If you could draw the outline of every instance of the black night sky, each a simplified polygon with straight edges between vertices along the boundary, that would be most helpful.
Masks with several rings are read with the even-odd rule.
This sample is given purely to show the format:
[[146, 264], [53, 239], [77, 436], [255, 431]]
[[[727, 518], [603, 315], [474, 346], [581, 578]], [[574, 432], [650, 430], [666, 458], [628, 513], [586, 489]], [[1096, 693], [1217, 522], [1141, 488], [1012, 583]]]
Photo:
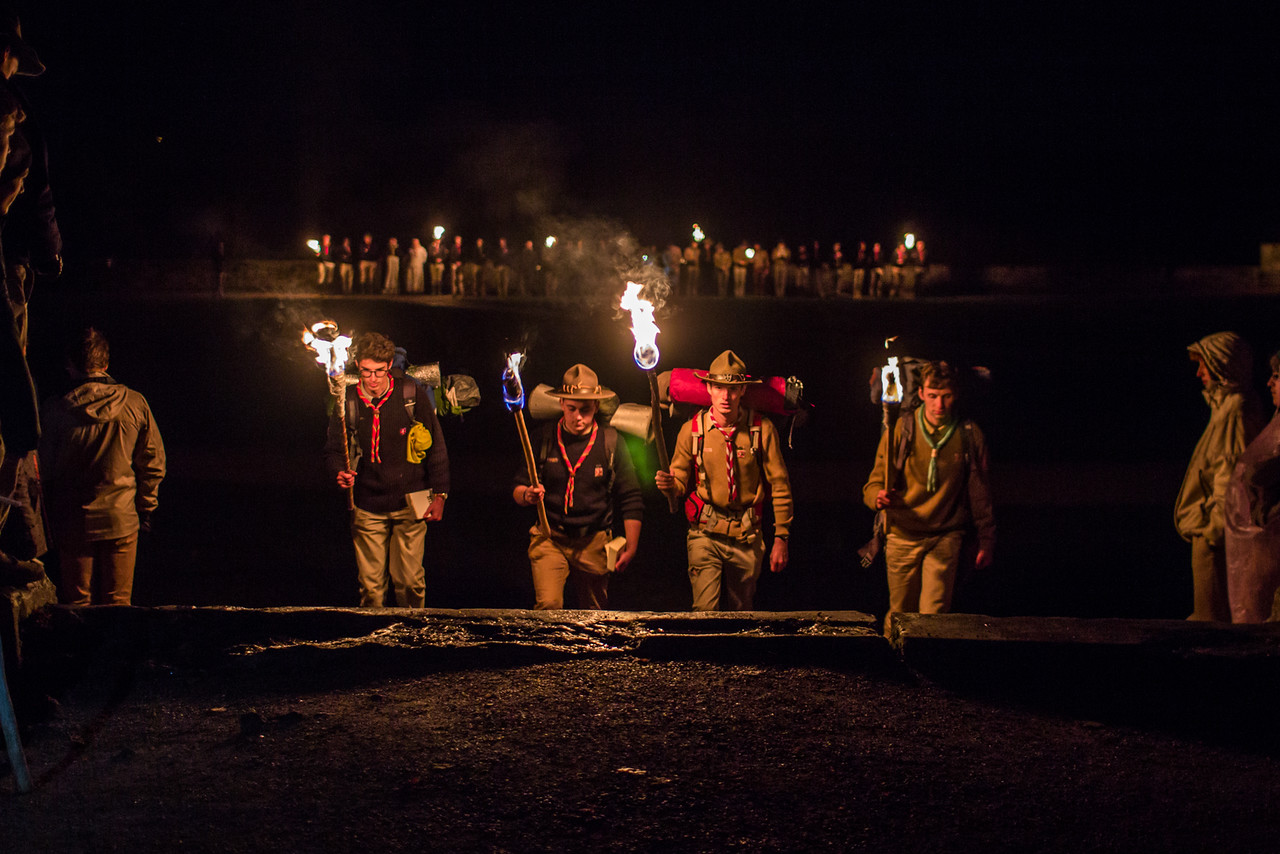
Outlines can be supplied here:
[[759, 8], [715, 5], [262, 2], [94, 4], [49, 0], [21, 9], [27, 39], [37, 47], [50, 71], [23, 84], [49, 137], [52, 173], [69, 256], [200, 254], [221, 230], [240, 254], [289, 257], [316, 233], [422, 236], [437, 222], [474, 236], [534, 237], [556, 222], [604, 219], [649, 243], [684, 242], [694, 220], [723, 241], [889, 240], [907, 225], [928, 238], [936, 259], [954, 262], [1083, 263], [1257, 263], [1258, 243], [1280, 240], [1276, 105], [1280, 87], [1272, 21], [1217, 5], [1174, 10], [1162, 4], [1074, 4], [1059, 12], [978, 4], [798, 4]]

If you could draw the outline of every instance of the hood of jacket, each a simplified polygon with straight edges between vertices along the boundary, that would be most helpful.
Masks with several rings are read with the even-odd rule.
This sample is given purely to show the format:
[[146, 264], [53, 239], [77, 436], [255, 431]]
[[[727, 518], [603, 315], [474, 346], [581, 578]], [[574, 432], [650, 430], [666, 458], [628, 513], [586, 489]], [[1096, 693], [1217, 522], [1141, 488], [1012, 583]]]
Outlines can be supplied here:
[[116, 419], [121, 413], [125, 405], [128, 392], [127, 387], [118, 383], [108, 376], [102, 375], [89, 378], [65, 394], [63, 398], [71, 415], [77, 422], [86, 424], [104, 422]]
[[1246, 341], [1234, 332], [1219, 332], [1205, 337], [1187, 347], [1188, 352], [1194, 357], [1202, 361], [1213, 378], [1221, 385], [1233, 388], [1249, 388], [1252, 372], [1252, 354]]

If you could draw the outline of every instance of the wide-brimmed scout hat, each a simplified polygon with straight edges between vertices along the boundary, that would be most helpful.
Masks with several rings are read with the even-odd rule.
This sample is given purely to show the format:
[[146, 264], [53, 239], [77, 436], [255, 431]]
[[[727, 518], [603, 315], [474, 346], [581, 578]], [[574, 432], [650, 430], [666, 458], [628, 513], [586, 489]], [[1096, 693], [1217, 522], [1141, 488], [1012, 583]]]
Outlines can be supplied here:
[[562, 386], [558, 389], [550, 390], [546, 392], [549, 396], [561, 399], [596, 400], [603, 400], [614, 397], [614, 392], [607, 388], [600, 385], [596, 373], [586, 365], [576, 363], [565, 372]]
[[694, 371], [695, 376], [702, 381], [713, 384], [731, 386], [757, 384], [763, 381], [750, 377], [746, 372], [745, 363], [731, 350], [724, 350], [711, 364], [708, 372]]

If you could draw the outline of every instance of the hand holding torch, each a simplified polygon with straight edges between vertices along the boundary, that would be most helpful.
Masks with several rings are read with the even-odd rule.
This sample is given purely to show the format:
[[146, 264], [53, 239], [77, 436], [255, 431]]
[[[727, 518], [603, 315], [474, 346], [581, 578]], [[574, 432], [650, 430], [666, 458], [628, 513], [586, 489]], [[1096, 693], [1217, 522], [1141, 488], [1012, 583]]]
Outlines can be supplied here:
[[[302, 332], [302, 341], [306, 347], [314, 352], [317, 363], [326, 370], [330, 389], [338, 409], [343, 442], [344, 471], [350, 471], [350, 452], [345, 411], [346, 365], [348, 350], [352, 342], [351, 337], [339, 334], [337, 324], [330, 320], [321, 320]], [[353, 486], [347, 486], [348, 508], [354, 510]]]
[[[891, 491], [893, 487], [893, 468], [892, 459], [894, 454], [893, 431], [894, 416], [902, 400], [902, 388], [898, 357], [889, 355], [886, 365], [881, 368], [880, 373], [882, 392], [883, 426], [886, 436], [884, 484], [885, 491]], [[886, 350], [894, 338], [885, 340]]]
[[[519, 372], [524, 360], [524, 354], [517, 352], [509, 354], [503, 376], [503, 393], [504, 403], [514, 416], [523, 453], [530, 485], [535, 488], [539, 486], [537, 467], [524, 417], [525, 396]], [[536, 502], [540, 528], [546, 536], [550, 537], [550, 527], [543, 501]]]
[[[663, 428], [656, 369], [660, 353], [655, 341], [659, 330], [653, 318], [653, 303], [640, 297], [643, 286], [634, 282], [628, 282], [620, 303], [620, 308], [630, 312], [632, 320], [632, 331], [636, 342], [633, 352], [633, 357], [637, 365], [646, 373], [651, 393], [651, 422], [655, 440], [659, 471], [669, 471], [670, 461]], [[678, 507], [678, 498], [668, 493], [667, 498], [670, 511], [674, 513]]]

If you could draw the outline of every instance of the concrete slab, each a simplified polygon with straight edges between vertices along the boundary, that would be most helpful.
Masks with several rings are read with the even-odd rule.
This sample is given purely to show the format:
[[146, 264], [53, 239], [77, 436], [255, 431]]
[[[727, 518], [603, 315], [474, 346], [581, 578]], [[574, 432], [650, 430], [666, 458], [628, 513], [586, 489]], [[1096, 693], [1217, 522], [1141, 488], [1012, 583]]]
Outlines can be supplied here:
[[1280, 697], [1280, 625], [1268, 624], [1250, 626], [1174, 621], [1037, 617], [998, 618], [963, 614], [932, 615], [894, 614], [889, 619], [889, 640], [902, 662], [916, 673], [954, 690], [1052, 706], [1077, 716], [1180, 723], [1237, 721], [1241, 727], [1268, 726]]
[[216, 607], [96, 607], [72, 609], [56, 605], [45, 620], [27, 627], [28, 645], [41, 647], [50, 660], [121, 659], [203, 669], [245, 665], [262, 668], [321, 667], [347, 681], [410, 669], [506, 665], [594, 656], [633, 656], [655, 659], [762, 661], [783, 659], [788, 663], [871, 670], [900, 667], [878, 631], [878, 619], [862, 612], [812, 612], [705, 614], [680, 613], [496, 610], [296, 608], [251, 609]]

